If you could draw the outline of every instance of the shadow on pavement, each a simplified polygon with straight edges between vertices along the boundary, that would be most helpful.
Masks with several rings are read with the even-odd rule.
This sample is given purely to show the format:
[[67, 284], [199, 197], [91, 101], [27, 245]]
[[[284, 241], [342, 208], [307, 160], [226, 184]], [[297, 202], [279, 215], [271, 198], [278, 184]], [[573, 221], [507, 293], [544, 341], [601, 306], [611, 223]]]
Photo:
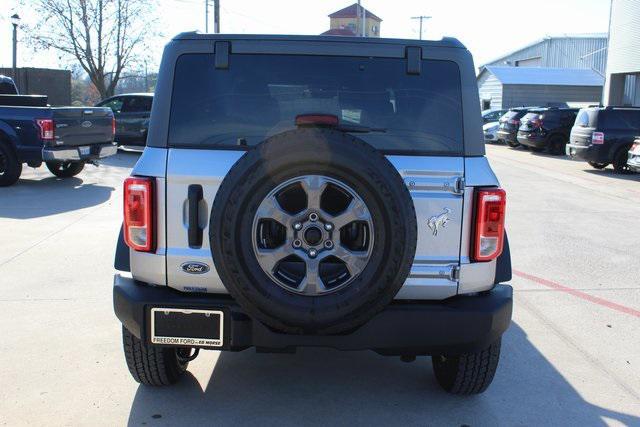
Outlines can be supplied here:
[[446, 395], [435, 382], [429, 357], [422, 357], [410, 364], [401, 363], [398, 358], [384, 357], [371, 352], [342, 352], [326, 349], [300, 349], [296, 355], [276, 354], [257, 354], [251, 350], [238, 353], [221, 353], [204, 390], [190, 372], [174, 387], [164, 389], [139, 386], [130, 410], [129, 425], [192, 425], [205, 424], [228, 425], [248, 424], [257, 425], [355, 425], [443, 424], [448, 425], [549, 425], [605, 425], [605, 417], [629, 425], [640, 424], [640, 418], [598, 407], [587, 402], [528, 340], [523, 330], [515, 323], [504, 337], [500, 368], [492, 385], [484, 395], [465, 397]]
[[84, 184], [82, 179], [75, 177], [62, 179], [51, 176], [43, 179], [22, 179], [14, 186], [0, 189], [0, 218], [28, 219], [53, 215], [97, 205], [106, 201], [110, 198], [113, 187], [95, 184]]
[[591, 169], [584, 169], [584, 172], [591, 174], [600, 176], [612, 179], [635, 182], [640, 182], [640, 173], [619, 173], [614, 170], [609, 166], [605, 169], [601, 170]]

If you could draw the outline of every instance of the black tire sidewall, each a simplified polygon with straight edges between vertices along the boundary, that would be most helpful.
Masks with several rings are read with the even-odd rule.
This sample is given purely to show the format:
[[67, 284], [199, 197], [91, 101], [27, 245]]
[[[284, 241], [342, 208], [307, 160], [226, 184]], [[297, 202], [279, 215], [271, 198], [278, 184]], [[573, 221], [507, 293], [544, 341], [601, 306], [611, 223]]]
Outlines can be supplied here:
[[[417, 231], [412, 200], [401, 177], [382, 155], [366, 144], [340, 132], [315, 129], [291, 131], [271, 138], [245, 155], [232, 169], [223, 182], [214, 202], [211, 221], [211, 245], [214, 262], [223, 282], [231, 294], [250, 315], [275, 328], [294, 333], [336, 333], [359, 326], [389, 303], [402, 285], [407, 275], [414, 257]], [[374, 245], [370, 260], [361, 274], [345, 287], [332, 293], [316, 297], [299, 295], [284, 289], [272, 281], [259, 265], [253, 252], [252, 241], [252, 225], [257, 206], [274, 187], [290, 178], [313, 174], [324, 175], [340, 180], [353, 189], [367, 204], [374, 223]], [[216, 238], [216, 231], [223, 234], [221, 239]], [[393, 234], [400, 238], [390, 238]]]
[[22, 170], [22, 163], [18, 159], [13, 149], [2, 141], [0, 141], [0, 151], [5, 160], [5, 169], [4, 173], [0, 177], [0, 186], [8, 186], [12, 185], [17, 182], [21, 174]]
[[45, 162], [47, 169], [53, 174], [58, 177], [63, 178], [67, 178], [75, 176], [81, 172], [84, 168], [85, 162], [81, 161], [75, 162], [69, 162], [71, 163], [70, 167], [62, 170], [57, 169], [58, 165], [66, 162], [59, 162], [49, 161]]

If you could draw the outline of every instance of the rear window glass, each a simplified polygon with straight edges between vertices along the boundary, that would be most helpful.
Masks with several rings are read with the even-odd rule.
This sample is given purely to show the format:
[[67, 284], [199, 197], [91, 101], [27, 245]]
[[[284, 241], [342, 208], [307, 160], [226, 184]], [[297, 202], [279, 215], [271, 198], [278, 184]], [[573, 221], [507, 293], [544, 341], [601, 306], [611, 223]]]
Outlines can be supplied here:
[[249, 146], [256, 145], [268, 137], [295, 128], [295, 116], [302, 114], [328, 114], [338, 116], [341, 125], [364, 128], [370, 131], [355, 134], [376, 148], [390, 152], [426, 152], [436, 154], [461, 154], [463, 150], [462, 113], [459, 68], [455, 62], [447, 61], [423, 60], [421, 75], [406, 74], [405, 59], [360, 57], [231, 54], [229, 69], [215, 69], [213, 54], [186, 54], [178, 58], [175, 71], [170, 122], [169, 145], [187, 147], [235, 147], [239, 141]]
[[576, 118], [575, 123], [576, 126], [585, 127], [595, 127], [595, 119], [594, 121], [595, 114], [594, 112], [590, 112], [587, 110], [580, 110]]
[[528, 113], [522, 118], [522, 122], [524, 122], [532, 120], [538, 117], [540, 115], [537, 113]]
[[623, 129], [640, 129], [640, 109], [637, 110], [620, 110], [600, 111], [598, 122], [600, 128]]

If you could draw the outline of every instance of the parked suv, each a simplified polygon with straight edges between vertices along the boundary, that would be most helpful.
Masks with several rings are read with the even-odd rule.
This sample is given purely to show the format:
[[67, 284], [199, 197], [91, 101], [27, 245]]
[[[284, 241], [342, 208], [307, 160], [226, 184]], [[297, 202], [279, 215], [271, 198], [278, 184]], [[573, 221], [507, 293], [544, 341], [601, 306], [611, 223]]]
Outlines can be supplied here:
[[98, 107], [109, 107], [113, 111], [116, 121], [115, 139], [118, 145], [127, 145], [144, 146], [146, 143], [149, 121], [153, 99], [153, 93], [129, 93], [115, 96], [104, 100], [97, 104]]
[[565, 153], [565, 147], [569, 139], [569, 135], [579, 109], [549, 107], [549, 108], [534, 109], [530, 110], [522, 117], [520, 126], [517, 135], [517, 140], [521, 145], [526, 146], [535, 151], [541, 151], [546, 149], [549, 153], [557, 155]]
[[345, 350], [371, 350], [410, 361], [421, 355], [431, 355], [436, 379], [446, 391], [463, 394], [480, 393], [490, 385], [498, 364], [501, 336], [510, 323], [512, 307], [511, 271], [509, 248], [504, 231], [505, 196], [485, 156], [472, 55], [456, 40], [429, 41], [310, 36], [243, 36], [184, 33], [165, 47], [155, 96], [147, 146], [124, 186], [124, 222], [115, 257], [114, 308], [122, 326], [125, 360], [134, 379], [146, 385], [166, 385], [176, 382], [200, 349], [239, 351], [253, 346], [261, 352], [291, 352], [302, 346], [322, 346]]
[[517, 133], [521, 123], [521, 118], [531, 109], [540, 107], [519, 107], [515, 108], [512, 108], [499, 119], [499, 126], [497, 133], [498, 140], [506, 142], [510, 147], [514, 148], [520, 145], [517, 139]]
[[636, 136], [640, 134], [640, 108], [634, 107], [590, 107], [580, 110], [570, 134], [570, 143], [566, 147], [566, 154], [572, 157], [585, 160], [593, 167], [597, 169], [603, 169], [611, 163], [617, 172], [624, 172], [629, 170], [628, 161], [628, 153]]

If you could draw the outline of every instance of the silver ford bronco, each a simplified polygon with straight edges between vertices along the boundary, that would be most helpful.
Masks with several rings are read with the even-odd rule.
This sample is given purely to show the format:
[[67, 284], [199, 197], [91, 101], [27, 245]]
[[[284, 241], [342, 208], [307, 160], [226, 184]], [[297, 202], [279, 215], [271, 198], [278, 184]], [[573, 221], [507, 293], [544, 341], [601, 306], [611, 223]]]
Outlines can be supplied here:
[[457, 40], [426, 41], [317, 36], [245, 36], [184, 33], [174, 38], [165, 48], [153, 105], [147, 146], [124, 186], [124, 219], [115, 258], [114, 309], [121, 323], [126, 361], [134, 380], [147, 385], [174, 384], [201, 349], [239, 351], [252, 347], [261, 352], [294, 352], [298, 347], [321, 346], [344, 350], [369, 350], [411, 361], [422, 355], [431, 355], [436, 380], [448, 392], [462, 394], [482, 393], [491, 383], [498, 364], [501, 337], [511, 320], [512, 296], [510, 253], [504, 228], [505, 194], [485, 157], [480, 109], [472, 56]]

